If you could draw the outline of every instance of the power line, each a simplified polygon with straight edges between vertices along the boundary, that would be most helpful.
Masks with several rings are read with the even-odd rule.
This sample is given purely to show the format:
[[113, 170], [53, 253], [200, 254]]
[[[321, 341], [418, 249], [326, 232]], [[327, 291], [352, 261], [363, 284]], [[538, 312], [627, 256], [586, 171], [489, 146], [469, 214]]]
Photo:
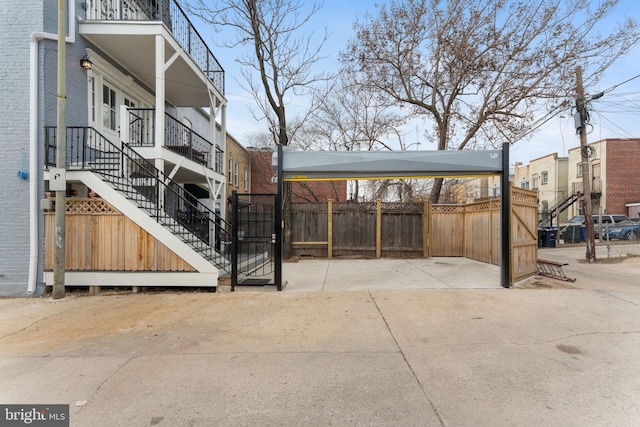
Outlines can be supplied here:
[[607, 93], [612, 91], [618, 87], [631, 81], [635, 79], [640, 77], [640, 74], [637, 75], [626, 80], [613, 86], [610, 88], [603, 91], [603, 93]]

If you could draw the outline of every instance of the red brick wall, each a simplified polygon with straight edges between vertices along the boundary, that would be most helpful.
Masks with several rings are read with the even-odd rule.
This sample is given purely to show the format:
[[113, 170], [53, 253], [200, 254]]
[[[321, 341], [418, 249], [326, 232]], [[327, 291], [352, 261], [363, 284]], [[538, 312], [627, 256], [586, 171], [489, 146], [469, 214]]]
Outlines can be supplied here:
[[640, 203], [640, 139], [607, 139], [606, 146], [607, 153], [606, 156], [606, 203], [607, 213], [613, 214], [620, 213], [627, 213], [626, 203]]
[[[311, 181], [307, 182], [292, 182], [293, 203], [318, 202], [325, 202], [329, 199], [338, 202], [343, 202], [347, 201], [347, 181]], [[272, 182], [273, 173], [271, 163], [272, 155], [272, 151], [267, 149], [256, 149], [250, 148], [251, 160], [251, 193], [275, 193], [277, 190], [277, 185]]]

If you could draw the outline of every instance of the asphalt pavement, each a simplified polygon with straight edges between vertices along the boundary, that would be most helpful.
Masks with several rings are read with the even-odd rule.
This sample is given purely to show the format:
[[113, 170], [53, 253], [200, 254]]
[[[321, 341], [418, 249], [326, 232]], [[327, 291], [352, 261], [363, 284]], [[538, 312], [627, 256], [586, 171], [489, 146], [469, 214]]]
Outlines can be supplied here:
[[397, 426], [640, 426], [640, 256], [640, 244], [616, 246], [614, 254], [598, 247], [598, 263], [586, 264], [582, 247], [540, 249], [540, 257], [567, 263], [566, 274], [577, 279], [574, 283], [535, 278], [512, 289], [500, 289], [498, 267], [458, 258], [434, 258], [426, 260], [302, 260], [284, 265], [286, 284], [284, 292], [260, 292], [257, 288], [231, 293], [174, 290], [134, 294], [110, 291], [93, 297], [71, 292], [64, 299], [36, 298], [0, 299], [0, 403], [70, 404], [71, 426], [324, 426], [328, 425]]

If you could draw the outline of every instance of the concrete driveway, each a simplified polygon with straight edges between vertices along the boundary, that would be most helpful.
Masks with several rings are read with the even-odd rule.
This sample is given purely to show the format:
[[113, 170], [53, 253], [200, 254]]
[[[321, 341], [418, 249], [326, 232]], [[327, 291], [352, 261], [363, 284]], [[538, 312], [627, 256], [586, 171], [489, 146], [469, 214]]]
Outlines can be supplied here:
[[[640, 425], [640, 257], [615, 263], [580, 265], [571, 250], [549, 249], [546, 255], [574, 260], [565, 270], [579, 279], [568, 288], [549, 287], [504, 289], [488, 284], [486, 289], [454, 289], [455, 273], [429, 271], [442, 288], [391, 289], [388, 283], [405, 272], [375, 273], [370, 261], [343, 260], [335, 268], [322, 261], [301, 262], [314, 283], [292, 282], [285, 292], [243, 292], [233, 293], [169, 292], [138, 294], [114, 293], [91, 297], [69, 296], [56, 302], [48, 298], [0, 300], [0, 403], [60, 403], [71, 404], [71, 426], [245, 426], [252, 425], [511, 426], [554, 425], [565, 426]], [[335, 290], [342, 270], [345, 283], [353, 280], [353, 269], [367, 277], [370, 289]], [[470, 270], [462, 259], [456, 269], [463, 278]], [[422, 264], [409, 260], [408, 265], [420, 271]]]

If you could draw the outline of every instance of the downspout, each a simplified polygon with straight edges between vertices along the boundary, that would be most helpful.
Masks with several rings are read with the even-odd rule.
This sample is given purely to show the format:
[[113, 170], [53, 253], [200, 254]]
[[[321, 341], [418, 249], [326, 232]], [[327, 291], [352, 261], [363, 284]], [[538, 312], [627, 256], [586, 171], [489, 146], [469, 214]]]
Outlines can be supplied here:
[[[38, 236], [39, 230], [38, 225], [38, 176], [37, 172], [39, 166], [37, 161], [38, 145], [37, 138], [38, 130], [38, 45], [40, 40], [58, 40], [58, 34], [42, 32], [33, 32], [30, 36], [30, 87], [29, 104], [29, 146], [30, 158], [29, 162], [30, 180], [29, 186], [30, 190], [30, 215], [29, 219], [30, 227], [30, 244], [29, 267], [27, 294], [33, 294], [36, 289], [38, 258]], [[76, 32], [75, 27], [75, 0], [69, 0], [69, 36], [64, 38], [67, 43], [75, 43]]]

